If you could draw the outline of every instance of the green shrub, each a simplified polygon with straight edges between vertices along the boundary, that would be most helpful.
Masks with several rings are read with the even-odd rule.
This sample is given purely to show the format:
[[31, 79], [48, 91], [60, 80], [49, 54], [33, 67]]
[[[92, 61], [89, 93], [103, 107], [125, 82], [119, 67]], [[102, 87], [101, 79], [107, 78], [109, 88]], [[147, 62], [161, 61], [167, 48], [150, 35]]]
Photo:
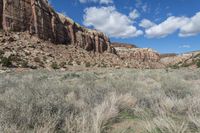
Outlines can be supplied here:
[[173, 64], [175, 65], [170, 66], [170, 68], [175, 69], [179, 69], [180, 67], [179, 68], [178, 64]]
[[4, 51], [2, 50], [0, 50], [0, 57], [2, 57], [4, 53]]
[[57, 63], [55, 62], [54, 61], [51, 65], [52, 68], [55, 69], [59, 69], [59, 67]]
[[68, 65], [73, 65], [72, 61], [73, 63], [73, 60], [71, 58], [70, 61], [69, 60]]
[[192, 64], [183, 63], [182, 66], [183, 67], [188, 67]]
[[36, 62], [40, 63], [41, 61], [39, 57], [35, 57], [34, 60]]
[[80, 61], [76, 61], [77, 65], [81, 65], [81, 62]]
[[8, 57], [2, 57], [1, 62], [2, 66], [7, 67], [12, 67], [12, 61], [10, 57], [6, 58]]
[[24, 67], [24, 68], [28, 67], [28, 62], [24, 60], [23, 59], [21, 63], [22, 67]]
[[64, 75], [63, 79], [67, 79], [80, 78], [80, 75], [75, 73], [68, 73]]
[[198, 60], [196, 64], [199, 69], [200, 67], [200, 60]]
[[43, 56], [43, 61], [46, 61], [47, 59], [47, 57], [45, 56]]
[[21, 59], [20, 58], [20, 57], [16, 55], [12, 55], [9, 57], [10, 59], [11, 60], [14, 62], [18, 62], [23, 60]]
[[66, 63], [67, 62], [62, 62], [58, 65], [63, 68], [64, 66], [65, 68]]
[[101, 67], [104, 68], [108, 67], [107, 66], [107, 64], [103, 63], [101, 63]]
[[90, 62], [86, 62], [85, 65], [85, 67], [90, 67], [91, 66]]

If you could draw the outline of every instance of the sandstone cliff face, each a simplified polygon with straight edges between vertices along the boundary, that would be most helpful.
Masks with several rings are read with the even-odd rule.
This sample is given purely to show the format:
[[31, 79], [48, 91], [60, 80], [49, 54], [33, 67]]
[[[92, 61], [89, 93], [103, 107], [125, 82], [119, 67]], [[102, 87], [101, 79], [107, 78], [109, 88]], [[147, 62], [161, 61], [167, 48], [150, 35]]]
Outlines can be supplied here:
[[4, 28], [3, 27], [2, 25], [3, 23], [3, 14], [2, 16], [3, 12], [3, 1], [1, 0], [0, 3], [0, 29]]
[[143, 62], [159, 62], [160, 60], [160, 54], [151, 49], [147, 48], [130, 48], [126, 46], [122, 47], [123, 46], [118, 47], [120, 46], [113, 47], [116, 49], [118, 55], [123, 59], [132, 59]]
[[102, 33], [94, 30], [90, 30], [80, 26], [71, 20], [55, 12], [48, 4], [47, 0], [0, 0], [0, 28], [6, 31], [28, 31], [32, 34], [36, 34], [39, 38], [52, 41], [53, 43], [72, 44], [79, 47], [83, 48], [87, 50], [101, 53], [105, 51], [112, 52], [112, 48], [110, 48], [110, 42], [109, 38]]

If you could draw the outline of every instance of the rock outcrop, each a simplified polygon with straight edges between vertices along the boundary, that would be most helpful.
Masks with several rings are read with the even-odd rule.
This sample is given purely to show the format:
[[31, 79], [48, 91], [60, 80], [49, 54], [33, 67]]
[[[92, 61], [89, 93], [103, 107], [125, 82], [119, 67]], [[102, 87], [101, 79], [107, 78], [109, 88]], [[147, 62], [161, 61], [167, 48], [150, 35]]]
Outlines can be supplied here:
[[[160, 62], [160, 57], [158, 53], [150, 49], [134, 48], [137, 46], [131, 45], [125, 45], [121, 43], [114, 43], [111, 45], [109, 38], [101, 32], [94, 30], [88, 29], [79, 25], [69, 18], [54, 11], [54, 9], [49, 5], [47, 0], [0, 0], [0, 30], [4, 30], [6, 32], [0, 32], [0, 67], [11, 66], [17, 68], [47, 68], [51, 67], [56, 68], [70, 68], [70, 66], [87, 67], [112, 67], [119, 68], [123, 67], [132, 68], [160, 68], [165, 67]], [[65, 45], [54, 45], [56, 44], [67, 44]]]
[[118, 46], [114, 46], [114, 47], [116, 50], [118, 55], [123, 59], [132, 59], [143, 62], [159, 62], [160, 60], [160, 54], [149, 48], [134, 48], [136, 47], [131, 48], [130, 45], [126, 46], [127, 45], [122, 46], [124, 45], [120, 45]]
[[170, 57], [174, 57], [178, 55], [179, 54], [173, 53], [167, 53], [165, 54], [160, 54], [160, 57], [163, 58]]
[[116, 42], [112, 42], [111, 45], [113, 47], [119, 47], [132, 48], [137, 48], [137, 46], [132, 44], [122, 43]]
[[1, 0], [0, 3], [0, 29], [4, 28], [3, 27], [2, 23], [3, 25], [3, 0]]
[[196, 64], [199, 60], [200, 62], [200, 51], [193, 51], [195, 52], [190, 52], [174, 56], [170, 56], [162, 57], [160, 61], [164, 64], [169, 67], [179, 68], [180, 67], [196, 67]]
[[87, 29], [77, 24], [70, 19], [62, 15], [55, 12], [52, 7], [48, 4], [47, 0], [0, 0], [0, 29], [7, 31], [29, 31], [31, 34], [36, 35], [40, 38], [45, 40], [49, 40], [54, 43], [71, 44], [86, 49], [86, 50], [101, 53], [105, 51], [112, 52], [112, 48], [110, 46], [110, 42], [109, 38], [102, 33], [94, 30]]
[[136, 60], [136, 58], [128, 58], [124, 59], [116, 54], [105, 52], [100, 54], [92, 52], [94, 51], [89, 52], [81, 48], [77, 48], [77, 46], [73, 45], [56, 45], [48, 41], [44, 41], [43, 39], [39, 39], [38, 37], [30, 35], [28, 32], [0, 32], [0, 69], [10, 68], [29, 69], [38, 69], [43, 68], [52, 69], [63, 69], [67, 70], [76, 69], [81, 70], [89, 68], [90, 70], [95, 69], [100, 67], [105, 68], [105, 67], [122, 68], [161, 68], [165, 67], [159, 62]]

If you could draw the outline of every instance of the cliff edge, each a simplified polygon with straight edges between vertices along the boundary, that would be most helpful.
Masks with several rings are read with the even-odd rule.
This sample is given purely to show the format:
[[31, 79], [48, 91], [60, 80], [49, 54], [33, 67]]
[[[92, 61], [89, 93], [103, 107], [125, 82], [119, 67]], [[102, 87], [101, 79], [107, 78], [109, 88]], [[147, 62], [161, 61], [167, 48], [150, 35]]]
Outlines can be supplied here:
[[70, 19], [54, 11], [54, 9], [50, 6], [46, 0], [1, 0], [0, 5], [0, 29], [7, 31], [15, 31], [20, 32], [27, 31], [33, 35], [37, 35], [41, 39], [48, 40], [54, 43], [71, 44], [76, 45], [74, 46], [80, 47], [88, 51], [92, 51], [102, 53], [105, 51], [112, 52], [112, 50], [110, 47], [110, 39], [101, 32], [95, 30], [91, 30], [83, 27], [74, 22]]

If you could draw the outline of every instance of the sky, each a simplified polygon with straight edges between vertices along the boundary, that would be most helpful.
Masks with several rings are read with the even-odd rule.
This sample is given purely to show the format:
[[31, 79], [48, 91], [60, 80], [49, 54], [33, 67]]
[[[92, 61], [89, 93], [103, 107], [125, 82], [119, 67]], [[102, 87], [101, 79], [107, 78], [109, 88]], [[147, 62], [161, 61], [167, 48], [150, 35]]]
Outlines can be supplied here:
[[109, 36], [112, 42], [120, 42], [125, 43], [134, 44], [142, 48], [152, 48], [161, 53], [182, 53], [190, 51], [200, 50], [200, 0], [50, 0], [50, 4], [54, 7], [56, 11], [64, 14], [83, 26], [93, 29], [96, 29], [103, 32], [108, 36]]

